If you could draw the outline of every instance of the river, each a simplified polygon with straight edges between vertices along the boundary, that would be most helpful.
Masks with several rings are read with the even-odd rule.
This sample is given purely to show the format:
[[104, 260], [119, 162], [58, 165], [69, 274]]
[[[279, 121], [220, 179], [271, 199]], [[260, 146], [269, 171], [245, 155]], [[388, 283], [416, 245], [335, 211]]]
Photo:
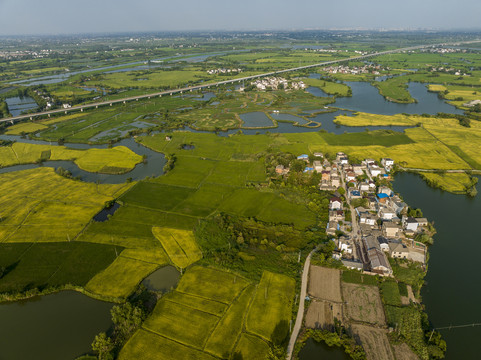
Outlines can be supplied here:
[[[476, 323], [481, 323], [481, 312], [479, 306], [481, 302], [481, 289], [479, 285], [478, 263], [481, 250], [480, 236], [481, 232], [481, 196], [470, 198], [466, 196], [454, 195], [428, 186], [419, 176], [409, 173], [397, 174], [394, 184], [395, 191], [400, 193], [410, 206], [421, 208], [425, 217], [430, 221], [434, 221], [437, 232], [434, 238], [434, 244], [430, 249], [429, 270], [426, 277], [426, 283], [422, 291], [423, 302], [426, 306], [428, 316], [434, 327], [444, 327], [452, 325], [462, 325]], [[480, 359], [481, 346], [475, 339], [481, 339], [481, 326], [464, 328], [439, 330], [447, 342], [446, 360], [464, 359]]]

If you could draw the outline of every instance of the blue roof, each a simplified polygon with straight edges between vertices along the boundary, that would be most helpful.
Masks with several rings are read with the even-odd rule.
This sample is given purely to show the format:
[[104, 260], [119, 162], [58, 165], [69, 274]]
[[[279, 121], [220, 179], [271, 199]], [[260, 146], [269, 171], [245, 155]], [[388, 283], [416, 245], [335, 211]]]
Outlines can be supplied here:
[[303, 159], [308, 158], [308, 155], [304, 154], [301, 155], [296, 158], [299, 159]]
[[380, 193], [376, 195], [378, 196], [377, 197], [381, 199], [382, 198], [386, 198], [390, 197], [386, 194], [384, 193]]
[[310, 167], [305, 167], [304, 172], [313, 171], [314, 171], [314, 168]]

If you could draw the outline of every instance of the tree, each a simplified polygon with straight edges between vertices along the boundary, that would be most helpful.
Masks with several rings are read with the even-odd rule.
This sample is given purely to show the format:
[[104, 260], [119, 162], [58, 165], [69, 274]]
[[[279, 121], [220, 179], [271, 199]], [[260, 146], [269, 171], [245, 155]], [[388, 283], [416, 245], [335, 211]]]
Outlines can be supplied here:
[[107, 337], [106, 333], [103, 332], [95, 336], [94, 340], [91, 346], [92, 346], [93, 351], [97, 352], [99, 360], [108, 360], [113, 359], [113, 357], [111, 353], [110, 353], [113, 348], [113, 344], [112, 340], [108, 337]]
[[144, 318], [144, 312], [138, 307], [133, 306], [128, 302], [123, 304], [114, 306], [111, 311], [112, 320], [115, 326], [115, 332], [118, 341], [122, 341], [129, 337], [134, 331], [140, 327]]

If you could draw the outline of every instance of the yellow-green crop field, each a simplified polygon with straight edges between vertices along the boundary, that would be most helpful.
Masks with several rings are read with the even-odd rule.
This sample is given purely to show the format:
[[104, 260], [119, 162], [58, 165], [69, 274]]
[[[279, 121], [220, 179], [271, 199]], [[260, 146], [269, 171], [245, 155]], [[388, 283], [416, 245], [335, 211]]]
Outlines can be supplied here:
[[295, 292], [295, 281], [289, 277], [265, 271], [257, 287], [255, 297], [247, 315], [246, 324], [246, 329], [250, 332], [257, 335], [266, 340], [270, 340], [276, 327], [281, 322], [285, 321], [286, 331], [286, 335], [288, 330], [287, 325], [291, 318], [293, 302], [293, 296]]
[[[123, 348], [120, 354], [120, 359], [130, 359], [135, 357], [149, 359], [165, 359], [170, 355], [180, 360], [191, 359], [230, 358], [235, 353], [240, 353], [244, 359], [264, 359], [268, 351], [272, 333], [262, 337], [250, 331], [247, 322], [256, 329], [265, 328], [261, 331], [270, 331], [276, 326], [279, 315], [284, 320], [290, 320], [292, 300], [294, 293], [294, 280], [284, 276], [266, 272], [256, 290], [256, 286], [240, 276], [217, 269], [196, 266], [189, 269], [182, 278], [176, 290], [161, 299], [151, 315]], [[265, 287], [268, 287], [268, 304], [257, 295], [261, 289], [263, 296]], [[264, 312], [258, 319], [254, 318], [259, 311]], [[274, 321], [274, 325], [262, 323], [267, 320]]]
[[471, 180], [470, 176], [465, 173], [446, 173], [442, 174], [422, 172], [424, 173], [421, 173], [422, 177], [426, 179], [431, 186], [437, 187], [443, 190], [455, 193], [464, 193], [467, 187], [471, 186]]
[[24, 123], [19, 123], [9, 127], [7, 132], [5, 133], [8, 135], [19, 135], [23, 133], [27, 134], [30, 133], [45, 129], [47, 128], [47, 126], [39, 123], [26, 122]]
[[142, 157], [136, 154], [125, 146], [119, 146], [108, 149], [94, 149], [83, 150], [71, 149], [63, 146], [41, 145], [16, 142], [9, 146], [0, 147], [0, 167], [6, 167], [21, 164], [35, 163], [40, 160], [70, 160], [75, 162], [81, 169], [91, 172], [112, 173], [116, 174], [128, 172], [134, 168], [134, 166], [142, 161]]
[[153, 227], [152, 231], [155, 237], [159, 240], [166, 252], [172, 263], [179, 268], [184, 268], [196, 262], [202, 258], [202, 253], [196, 242], [192, 231], [180, 230], [171, 228]]
[[423, 118], [418, 116], [409, 116], [401, 114], [391, 115], [382, 115], [366, 113], [357, 113], [356, 116], [351, 116], [341, 115], [337, 116], [334, 122], [341, 125], [348, 126], [357, 126], [361, 127], [372, 126], [388, 126], [392, 125], [399, 126], [415, 126], [419, 122], [423, 120]]
[[95, 214], [99, 212], [107, 201], [111, 201], [132, 186], [132, 184], [108, 185], [100, 185], [70, 180], [56, 174], [52, 168], [38, 168], [36, 169], [0, 174], [0, 215], [3, 220], [0, 224], [0, 242], [52, 242], [73, 240], [84, 228]]
[[90, 292], [101, 296], [115, 298], [124, 298], [131, 294], [143, 279], [158, 268], [158, 264], [146, 262], [124, 257], [121, 254], [111, 265], [91, 279], [86, 286], [86, 290]]

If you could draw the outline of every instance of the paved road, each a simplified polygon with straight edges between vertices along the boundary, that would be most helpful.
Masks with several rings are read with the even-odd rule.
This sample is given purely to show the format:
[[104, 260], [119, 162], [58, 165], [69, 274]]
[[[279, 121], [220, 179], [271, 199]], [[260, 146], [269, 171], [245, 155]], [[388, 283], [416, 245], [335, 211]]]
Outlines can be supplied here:
[[299, 306], [298, 311], [294, 328], [291, 335], [287, 350], [287, 360], [291, 359], [296, 341], [300, 330], [301, 329], [304, 315], [304, 308], [305, 300], [307, 293], [307, 285], [310, 266], [311, 257], [318, 249], [317, 247], [309, 253], [306, 259], [302, 275], [301, 292], [300, 291]]
[[193, 86], [169, 90], [143, 95], [128, 97], [120, 99], [93, 103], [75, 106], [67, 109], [62, 109], [46, 111], [36, 113], [21, 115], [14, 117], [0, 119], [0, 122], [12, 122], [19, 120], [27, 119], [39, 116], [47, 116], [62, 113], [68, 113], [74, 111], [82, 111], [85, 109], [103, 106], [112, 106], [113, 104], [124, 103], [132, 101], [137, 101], [143, 99], [149, 99], [152, 97], [160, 97], [166, 95], [170, 95], [204, 89], [217, 86], [242, 82], [268, 76], [273, 76], [284, 73], [312, 68], [322, 66], [351, 61], [356, 61], [376, 56], [390, 54], [405, 51], [416, 50], [428, 47], [467, 44], [481, 42], [481, 40], [452, 43], [422, 45], [397, 49], [388, 51], [378, 52], [366, 55], [330, 61], [303, 66], [276, 71], [250, 76], [228, 80], [205, 84], [201, 84]]

